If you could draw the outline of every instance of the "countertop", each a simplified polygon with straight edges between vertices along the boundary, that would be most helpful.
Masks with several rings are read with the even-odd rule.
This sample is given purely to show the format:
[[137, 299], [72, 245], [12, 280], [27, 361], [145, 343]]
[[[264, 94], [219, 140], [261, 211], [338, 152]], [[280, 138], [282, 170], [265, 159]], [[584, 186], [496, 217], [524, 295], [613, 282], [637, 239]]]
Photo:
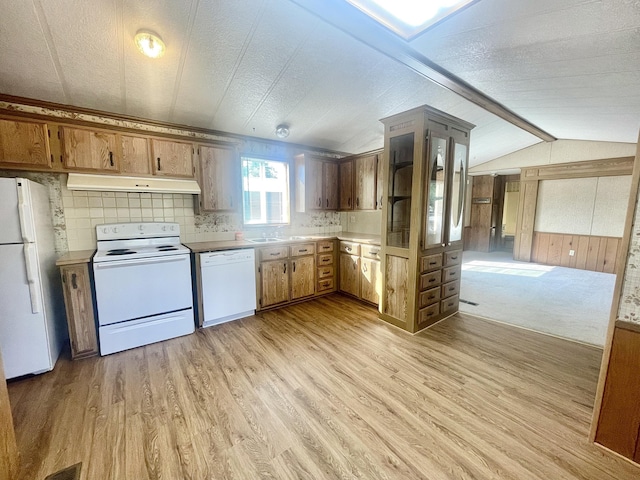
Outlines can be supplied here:
[[80, 251], [73, 251], [69, 252], [61, 257], [56, 261], [56, 265], [59, 266], [70, 265], [90, 262], [95, 250], [84, 250]]
[[381, 241], [380, 236], [376, 235], [347, 232], [341, 232], [331, 235], [306, 235], [276, 242], [260, 243], [254, 243], [247, 240], [237, 241], [233, 240], [189, 243], [184, 244], [195, 253], [221, 250], [251, 248], [269, 247], [280, 245], [286, 245], [302, 243], [327, 239], [336, 239], [374, 245], [380, 245]]

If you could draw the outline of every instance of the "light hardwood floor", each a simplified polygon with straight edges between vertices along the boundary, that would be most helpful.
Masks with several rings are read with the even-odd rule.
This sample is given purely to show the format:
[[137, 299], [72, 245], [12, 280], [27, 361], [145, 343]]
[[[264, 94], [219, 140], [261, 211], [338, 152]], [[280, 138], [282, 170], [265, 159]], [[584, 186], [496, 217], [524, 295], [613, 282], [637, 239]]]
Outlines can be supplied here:
[[105, 357], [75, 361], [61, 359], [54, 372], [9, 384], [25, 480], [40, 480], [52, 472], [82, 461], [82, 479], [298, 479], [546, 479], [618, 480], [640, 478], [640, 470], [588, 443], [587, 439], [601, 350], [466, 316], [452, 318], [415, 337], [378, 321], [374, 310], [340, 295], [331, 296], [200, 331], [193, 335]]

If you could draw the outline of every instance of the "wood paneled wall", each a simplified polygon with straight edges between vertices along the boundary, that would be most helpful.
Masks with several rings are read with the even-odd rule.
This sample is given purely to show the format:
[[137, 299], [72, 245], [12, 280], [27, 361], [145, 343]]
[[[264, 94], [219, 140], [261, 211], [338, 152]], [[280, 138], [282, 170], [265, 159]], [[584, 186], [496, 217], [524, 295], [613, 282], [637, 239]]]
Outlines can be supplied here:
[[636, 325], [618, 321], [615, 328], [611, 350], [610, 362], [608, 368], [602, 403], [602, 408], [596, 433], [596, 442], [628, 458], [640, 463], [640, 383], [638, 379], [640, 368], [640, 325]]
[[[531, 261], [537, 263], [581, 269], [607, 273], [616, 273], [616, 262], [622, 238], [563, 234], [540, 232], [534, 232], [531, 253]], [[574, 250], [574, 256], [570, 255], [570, 250]]]

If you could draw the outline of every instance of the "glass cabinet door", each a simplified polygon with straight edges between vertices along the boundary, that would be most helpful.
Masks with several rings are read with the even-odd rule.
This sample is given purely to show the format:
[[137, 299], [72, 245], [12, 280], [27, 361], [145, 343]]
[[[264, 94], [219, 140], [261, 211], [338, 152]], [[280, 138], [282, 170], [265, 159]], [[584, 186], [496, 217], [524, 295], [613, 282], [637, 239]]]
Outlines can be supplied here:
[[444, 240], [446, 203], [445, 202], [446, 194], [448, 137], [441, 137], [432, 134], [428, 154], [428, 163], [425, 172], [426, 203], [424, 225], [424, 243], [423, 248], [427, 248], [434, 245], [442, 244]]
[[414, 153], [414, 132], [399, 136], [390, 138], [389, 157], [389, 179], [387, 199], [388, 203], [387, 216], [387, 246], [405, 248], [409, 247], [411, 212], [411, 199]]
[[451, 203], [449, 232], [449, 236], [448, 240], [450, 243], [462, 240], [464, 202], [466, 189], [467, 173], [466, 169], [467, 161], [468, 149], [467, 145], [455, 141], [453, 151], [453, 161], [452, 178], [450, 194]]

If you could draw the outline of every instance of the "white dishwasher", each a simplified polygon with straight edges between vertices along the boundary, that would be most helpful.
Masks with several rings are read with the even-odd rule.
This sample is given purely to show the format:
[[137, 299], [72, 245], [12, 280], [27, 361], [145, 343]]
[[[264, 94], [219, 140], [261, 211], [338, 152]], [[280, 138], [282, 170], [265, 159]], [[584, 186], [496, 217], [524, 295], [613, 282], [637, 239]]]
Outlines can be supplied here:
[[255, 253], [253, 249], [239, 249], [204, 253], [200, 253], [200, 262], [202, 285], [203, 328], [248, 316], [255, 314], [256, 302]]

